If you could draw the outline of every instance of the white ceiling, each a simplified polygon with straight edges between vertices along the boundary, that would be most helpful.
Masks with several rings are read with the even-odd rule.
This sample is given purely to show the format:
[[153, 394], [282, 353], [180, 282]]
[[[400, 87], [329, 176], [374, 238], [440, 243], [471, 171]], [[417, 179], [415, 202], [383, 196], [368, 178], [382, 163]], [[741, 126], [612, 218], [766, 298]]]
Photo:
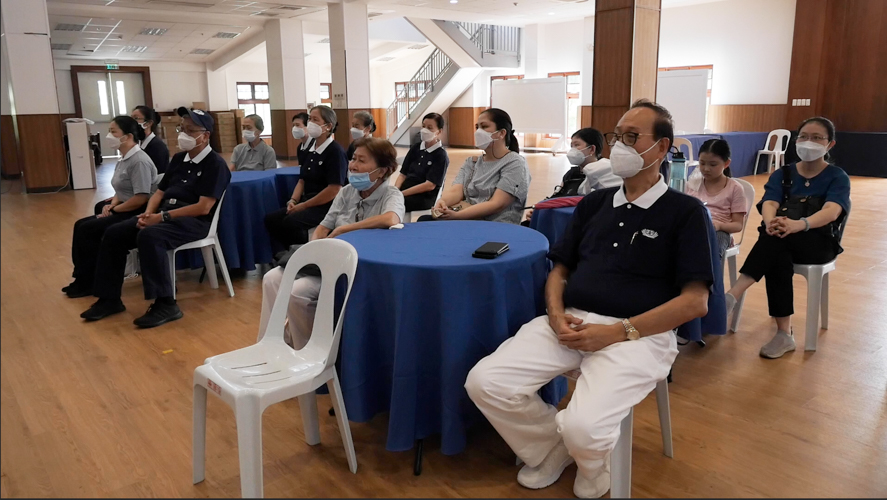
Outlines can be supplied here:
[[[51, 28], [51, 42], [60, 49], [53, 51], [54, 56], [86, 59], [211, 61], [222, 52], [234, 47], [262, 27], [267, 20], [277, 18], [296, 18], [305, 21], [305, 52], [312, 57], [319, 57], [329, 64], [329, 45], [319, 41], [328, 34], [326, 0], [277, 0], [273, 2], [255, 2], [247, 0], [47, 0]], [[454, 4], [449, 0], [368, 0], [370, 22], [409, 16], [423, 18], [511, 25], [563, 22], [594, 15], [595, 0], [460, 0]], [[396, 57], [414, 43], [370, 40], [371, 60], [378, 62], [379, 58]], [[662, 0], [664, 8], [669, 8], [724, 0]], [[168, 30], [159, 36], [139, 34], [143, 29], [159, 28]], [[61, 31], [56, 29], [61, 23], [84, 27], [80, 31]], [[247, 57], [257, 62], [264, 57], [264, 51], [252, 50]], [[236, 34], [234, 38], [217, 38], [219, 32]], [[192, 54], [194, 50], [213, 51], [207, 54]]]

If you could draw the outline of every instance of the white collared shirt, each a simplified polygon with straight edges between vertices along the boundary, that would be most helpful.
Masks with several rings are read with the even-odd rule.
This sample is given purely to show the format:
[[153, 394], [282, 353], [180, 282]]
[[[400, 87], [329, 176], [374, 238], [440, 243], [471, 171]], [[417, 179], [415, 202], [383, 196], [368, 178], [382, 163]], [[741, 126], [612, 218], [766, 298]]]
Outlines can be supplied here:
[[184, 160], [186, 162], [200, 163], [212, 150], [208, 144], [198, 155], [191, 160], [190, 153], [186, 153], [186, 157], [185, 155]]
[[148, 134], [142, 142], [141, 140], [141, 148], [145, 148], [155, 136], [156, 135], [152, 131], [149, 135]]
[[316, 139], [310, 151], [315, 153], [322, 154], [328, 145], [332, 143], [334, 139], [331, 133], [326, 141], [318, 147]]
[[435, 144], [429, 147], [426, 147], [426, 145], [425, 141], [422, 141], [420, 148], [422, 150], [426, 152], [430, 153], [440, 148], [442, 143], [438, 140]]
[[[650, 188], [629, 205], [635, 205], [643, 209], [649, 209], [661, 196], [667, 192], [668, 187], [660, 173], [658, 182]], [[613, 198], [613, 207], [616, 208], [629, 203], [625, 196], [624, 187], [618, 189]]]
[[141, 150], [141, 148], [137, 142], [121, 159], [125, 160], [130, 158], [139, 151]]

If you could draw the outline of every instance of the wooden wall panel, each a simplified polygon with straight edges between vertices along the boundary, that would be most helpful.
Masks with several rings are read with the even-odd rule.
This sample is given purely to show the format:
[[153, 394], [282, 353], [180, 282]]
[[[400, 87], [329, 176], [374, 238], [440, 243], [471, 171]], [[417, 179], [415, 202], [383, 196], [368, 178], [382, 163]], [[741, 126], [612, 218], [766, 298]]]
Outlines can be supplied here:
[[474, 147], [474, 135], [475, 125], [478, 115], [488, 108], [482, 107], [449, 107], [448, 137], [450, 146], [465, 147]]
[[[716, 133], [739, 131], [768, 132], [780, 128], [786, 128], [786, 105], [710, 105], [708, 119], [708, 127]], [[806, 107], [802, 109], [811, 109]]]
[[[592, 110], [592, 127], [595, 128], [605, 134], [613, 131], [620, 118], [629, 110], [629, 105], [623, 106], [612, 106], [608, 107], [598, 106], [594, 106]], [[603, 155], [609, 158], [609, 147], [605, 142], [603, 150]]]
[[25, 180], [26, 189], [31, 192], [56, 190], [68, 184], [68, 169], [61, 126], [47, 126], [48, 123], [60, 123], [60, 116], [56, 114], [43, 114], [39, 115], [16, 115], [19, 139], [19, 160]]
[[387, 108], [371, 108], [370, 111], [376, 124], [376, 130], [373, 134], [373, 137], [382, 138], [387, 138]]
[[19, 160], [14, 123], [14, 117], [10, 115], [2, 115], [0, 118], [0, 144], [2, 144], [2, 173], [2, 178], [15, 178], [21, 176], [21, 168]]
[[580, 128], [592, 127], [592, 106], [580, 106]]
[[595, 23], [595, 45], [593, 99], [593, 106], [622, 106], [629, 104], [631, 96], [632, 52], [633, 35], [632, 37], [633, 8], [623, 8], [616, 10], [596, 10]]
[[[631, 82], [631, 102], [641, 98], [645, 98], [655, 101], [658, 76], [658, 59], [660, 24], [660, 5], [658, 0], [646, 0], [647, 6], [635, 10], [634, 56], [634, 64]], [[639, 1], [639, 6], [643, 2]]]
[[[819, 78], [823, 55], [824, 32], [827, 24], [832, 23], [826, 19], [828, 0], [799, 0], [797, 6], [795, 14], [792, 54], [790, 70], [789, 98], [785, 125], [799, 123], [804, 119], [819, 114], [821, 105], [819, 94]], [[792, 99], [807, 99], [811, 99], [811, 107], [790, 106]]]

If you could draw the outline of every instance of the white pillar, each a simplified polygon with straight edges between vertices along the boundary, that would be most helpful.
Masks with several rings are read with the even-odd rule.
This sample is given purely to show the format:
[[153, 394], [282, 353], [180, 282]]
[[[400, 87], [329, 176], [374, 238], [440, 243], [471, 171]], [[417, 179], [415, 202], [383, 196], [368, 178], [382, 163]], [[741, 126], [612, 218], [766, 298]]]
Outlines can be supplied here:
[[594, 61], [594, 16], [584, 18], [583, 43], [581, 77], [580, 106], [592, 106], [592, 97]]
[[340, 3], [328, 3], [329, 29], [332, 84], [332, 107], [336, 111], [340, 124], [335, 137], [340, 144], [347, 145], [351, 140], [348, 123], [354, 112], [362, 110], [370, 111], [371, 104], [367, 4], [361, 1], [344, 1]]
[[208, 99], [207, 105], [210, 111], [226, 111], [236, 107], [236, 105], [232, 107], [229, 100], [227, 85], [227, 74], [225, 69], [215, 70], [210, 69], [210, 64], [206, 64], [206, 68]]
[[539, 74], [539, 68], [540, 36], [541, 28], [539, 24], [528, 25], [523, 29], [524, 51], [524, 64], [525, 70], [524, 72], [525, 78], [538, 78], [544, 76]]
[[292, 138], [290, 125], [292, 117], [297, 113], [305, 111], [307, 102], [306, 91], [305, 64], [302, 21], [293, 19], [275, 19], [264, 24], [272, 127], [272, 145], [279, 158], [295, 158], [299, 142]]

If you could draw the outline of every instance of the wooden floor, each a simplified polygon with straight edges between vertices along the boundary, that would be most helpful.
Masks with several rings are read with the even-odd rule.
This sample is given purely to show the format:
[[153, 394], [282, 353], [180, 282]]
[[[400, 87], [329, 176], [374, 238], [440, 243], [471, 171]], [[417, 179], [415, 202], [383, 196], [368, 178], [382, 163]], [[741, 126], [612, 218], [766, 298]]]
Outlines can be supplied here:
[[[137, 330], [131, 322], [146, 309], [139, 278], [124, 284], [126, 312], [96, 323], [85, 323], [77, 316], [90, 305], [92, 298], [68, 299], [58, 290], [71, 280], [70, 246], [73, 221], [91, 212], [94, 201], [109, 194], [110, 165], [100, 168], [101, 189], [41, 195], [21, 195], [19, 185], [3, 182], [0, 223], [2, 272], [0, 375], [2, 398], [2, 497], [236, 497], [240, 494], [235, 425], [232, 411], [215, 397], [208, 400], [207, 481], [191, 485], [191, 383], [193, 369], [209, 356], [246, 346], [255, 341], [259, 318], [261, 289], [259, 276], [253, 272], [235, 279], [236, 297], [197, 282], [197, 271], [178, 274], [179, 298], [185, 319], [155, 329]], [[633, 493], [634, 497], [886, 497], [887, 493], [887, 220], [884, 214], [887, 179], [852, 178], [853, 215], [844, 238], [845, 250], [831, 279], [831, 329], [820, 334], [818, 353], [798, 351], [777, 360], [763, 360], [757, 352], [775, 330], [767, 314], [763, 285], [751, 288], [739, 333], [708, 339], [708, 347], [684, 346], [674, 366], [675, 381], [670, 385], [675, 458], [662, 456], [655, 402], [651, 396], [635, 410]], [[437, 439], [427, 441], [424, 475], [412, 476], [412, 452], [391, 453], [384, 450], [386, 414], [368, 423], [351, 425], [359, 463], [356, 477], [349, 472], [334, 418], [326, 416], [329, 400], [320, 397], [322, 445], [306, 446], [296, 401], [270, 407], [264, 418], [265, 494], [270, 497], [572, 497], [573, 465], [553, 487], [535, 492], [518, 486], [513, 454], [488, 424], [471, 430], [467, 451], [457, 456], [442, 456]], [[530, 203], [547, 196], [566, 168], [564, 156], [528, 155], [533, 177]], [[805, 281], [795, 277], [798, 344], [803, 345]], [[450, 180], [470, 150], [452, 150]], [[754, 214], [749, 224], [741, 261], [754, 240], [753, 228], [761, 218]], [[764, 176], [750, 178], [760, 197]]]

